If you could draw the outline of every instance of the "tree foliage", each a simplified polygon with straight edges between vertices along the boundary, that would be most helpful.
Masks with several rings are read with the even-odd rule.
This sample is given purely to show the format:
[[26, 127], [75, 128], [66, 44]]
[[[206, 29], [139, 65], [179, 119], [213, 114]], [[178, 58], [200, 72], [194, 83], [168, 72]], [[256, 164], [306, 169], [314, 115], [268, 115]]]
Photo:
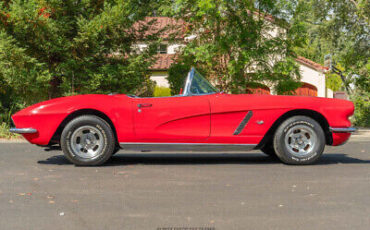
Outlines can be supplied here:
[[[370, 29], [369, 25], [370, 5], [370, 1], [366, 0], [292, 0], [291, 22], [297, 22], [302, 24], [307, 31], [306, 41], [306, 45], [296, 49], [297, 53], [322, 64], [325, 55], [331, 54], [335, 66], [341, 70], [344, 79], [343, 80], [337, 75], [331, 72], [327, 77], [328, 87], [334, 90], [345, 89], [352, 89], [348, 93], [355, 106], [355, 125], [370, 127], [370, 78], [369, 74], [370, 70]], [[296, 8], [305, 9], [300, 13], [293, 13]]]
[[[192, 37], [182, 51], [177, 65], [198, 67], [219, 86], [221, 90], [237, 93], [245, 93], [247, 86], [257, 82], [272, 85], [276, 85], [280, 92], [292, 91], [299, 86], [300, 73], [297, 65], [294, 60], [296, 55], [292, 50], [302, 42], [298, 35], [301, 30], [300, 25], [295, 24], [289, 25], [283, 20], [276, 18], [272, 18], [270, 14], [278, 13], [276, 1], [247, 1], [243, 0], [229, 1], [217, 0], [213, 1], [203, 0], [198, 1], [192, 0], [177, 0], [169, 9], [165, 8], [165, 12], [175, 17], [183, 19], [188, 23], [186, 36]], [[173, 65], [173, 69], [187, 69]], [[178, 77], [171, 77], [171, 73], [176, 72], [170, 70], [170, 80]]]
[[[151, 13], [151, 0], [89, 0], [81, 1], [67, 0], [63, 1], [55, 0], [11, 0], [0, 2], [0, 80], [1, 84], [0, 95], [10, 95], [13, 100], [11, 104], [19, 104], [23, 106], [48, 98], [77, 93], [106, 93], [113, 92], [132, 93], [143, 85], [148, 77], [149, 73], [148, 67], [152, 64], [158, 40], [156, 33], [149, 34], [145, 33], [153, 22], [138, 24], [143, 18]], [[150, 47], [142, 52], [137, 52], [133, 47], [139, 39], [145, 39]], [[10, 104], [3, 107], [11, 108]]]
[[[272, 86], [277, 93], [286, 94], [299, 87], [300, 72], [295, 60], [297, 54], [323, 64], [325, 54], [331, 54], [345, 76], [344, 83], [334, 74], [327, 75], [327, 85], [335, 91], [344, 85], [353, 87], [355, 91], [352, 96], [358, 108], [355, 115], [366, 124], [370, 115], [368, 111], [370, 86], [370, 59], [369, 26], [370, 4], [368, 0], [172, 0], [85, 0], [81, 1], [69, 0], [2, 0], [0, 4], [0, 115], [0, 120], [8, 120], [12, 111], [41, 100], [64, 95], [84, 93], [105, 93], [114, 92], [129, 93], [140, 92], [149, 97], [155, 86], [148, 78], [159, 41], [158, 36], [162, 31], [146, 33], [154, 22], [139, 23], [145, 16], [158, 15], [175, 17], [186, 22], [185, 37], [189, 37], [179, 55], [177, 64], [173, 65], [169, 71], [172, 94], [178, 94], [186, 73], [192, 65], [218, 85], [221, 90], [244, 94], [249, 88], [263, 85]], [[150, 46], [139, 53], [135, 47], [136, 42], [144, 40]]]
[[307, 30], [307, 35], [306, 45], [300, 48], [296, 49], [297, 53], [313, 60], [319, 63], [323, 63], [324, 55], [331, 54], [334, 62], [342, 67], [345, 79], [344, 84], [348, 86], [352, 83], [363, 90], [370, 90], [369, 85], [366, 85], [366, 79], [370, 78], [368, 65], [370, 57], [370, 29], [369, 25], [370, 3], [368, 0], [293, 0], [295, 8], [303, 8], [305, 13], [292, 14], [291, 22], [300, 22]]
[[354, 93], [351, 98], [355, 105], [354, 122], [355, 125], [361, 127], [370, 127], [370, 92], [358, 91]]

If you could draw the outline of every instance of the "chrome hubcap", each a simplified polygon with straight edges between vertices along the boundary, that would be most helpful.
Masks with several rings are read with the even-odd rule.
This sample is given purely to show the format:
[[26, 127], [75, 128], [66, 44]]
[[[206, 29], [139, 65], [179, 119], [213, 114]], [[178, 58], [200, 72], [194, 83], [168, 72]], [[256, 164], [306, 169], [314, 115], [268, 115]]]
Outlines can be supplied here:
[[87, 159], [95, 158], [100, 155], [104, 145], [104, 140], [103, 135], [100, 130], [92, 126], [85, 125], [87, 126], [84, 126], [80, 127], [73, 132], [71, 139], [71, 146], [74, 153], [78, 156], [82, 158]]
[[285, 144], [287, 148], [288, 151], [293, 155], [299, 157], [303, 157], [309, 155], [314, 148], [317, 140], [317, 136], [314, 130], [310, 127], [302, 125], [298, 125], [290, 128], [285, 136]]

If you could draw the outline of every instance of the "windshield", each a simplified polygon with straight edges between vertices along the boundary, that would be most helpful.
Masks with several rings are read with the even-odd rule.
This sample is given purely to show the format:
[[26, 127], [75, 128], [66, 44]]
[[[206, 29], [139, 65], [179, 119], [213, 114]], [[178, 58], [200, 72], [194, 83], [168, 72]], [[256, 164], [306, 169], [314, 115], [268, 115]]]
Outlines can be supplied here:
[[189, 73], [188, 78], [186, 82], [184, 94], [187, 95], [193, 95], [210, 94], [218, 92], [218, 90], [213, 86], [199, 73], [194, 69], [196, 68], [192, 68], [192, 69]]

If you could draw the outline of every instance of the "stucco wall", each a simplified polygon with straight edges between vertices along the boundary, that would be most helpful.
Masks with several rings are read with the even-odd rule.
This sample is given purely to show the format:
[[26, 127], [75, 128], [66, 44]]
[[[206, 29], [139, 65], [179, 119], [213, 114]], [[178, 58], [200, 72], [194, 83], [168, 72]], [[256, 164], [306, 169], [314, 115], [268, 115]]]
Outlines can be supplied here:
[[[164, 44], [167, 44], [167, 54], [176, 54], [179, 50], [180, 48], [184, 46], [185, 45], [179, 44], [168, 44], [164, 42]], [[139, 43], [134, 46], [134, 47], [140, 49], [138, 50], [143, 51], [146, 47], [147, 49], [147, 44], [143, 43]]]
[[157, 86], [166, 87], [170, 87], [169, 83], [167, 79], [168, 73], [164, 71], [159, 71], [157, 72], [153, 72], [151, 75], [150, 79], [154, 81], [155, 81]]
[[327, 93], [326, 97], [329, 98], [334, 98], [334, 92], [330, 89], [327, 88]]
[[184, 46], [185, 45], [175, 44], [169, 44], [167, 48], [167, 53], [170, 54], [176, 54], [182, 46], [183, 48]]
[[322, 73], [318, 71], [306, 66], [302, 64], [298, 64], [300, 65], [300, 70], [302, 78], [301, 77], [301, 82], [310, 83], [308, 84], [314, 85], [317, 89], [318, 97], [326, 97], [325, 75]]

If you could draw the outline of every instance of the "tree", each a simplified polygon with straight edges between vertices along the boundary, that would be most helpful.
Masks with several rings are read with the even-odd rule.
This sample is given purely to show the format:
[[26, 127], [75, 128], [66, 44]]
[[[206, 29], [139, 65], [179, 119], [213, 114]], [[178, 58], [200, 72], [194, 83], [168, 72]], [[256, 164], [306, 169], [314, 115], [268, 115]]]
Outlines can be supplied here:
[[[303, 41], [299, 35], [302, 29], [300, 24], [289, 25], [284, 20], [272, 16], [279, 11], [277, 2], [272, 0], [254, 1], [238, 0], [234, 1], [214, 0], [216, 1], [202, 0], [198, 1], [192, 0], [179, 0], [170, 5], [170, 9], [164, 7], [164, 12], [188, 22], [186, 36], [194, 35], [194, 39], [190, 40], [180, 54], [178, 60], [178, 65], [187, 66], [195, 66], [214, 81], [221, 90], [237, 93], [245, 93], [247, 88], [261, 83], [276, 86], [276, 90], [280, 93], [289, 92], [300, 86], [299, 80], [300, 76], [298, 67], [295, 61], [295, 54], [292, 50]], [[171, 76], [175, 71], [170, 71], [170, 80], [184, 76]], [[173, 65], [173, 69], [187, 69]], [[178, 87], [172, 89], [178, 92]]]
[[[329, 74], [327, 78], [331, 88], [338, 90], [338, 88], [346, 89], [355, 105], [355, 112], [354, 119], [355, 125], [370, 127], [370, 78], [369, 74], [370, 66], [369, 62], [370, 58], [370, 28], [369, 26], [370, 2], [367, 0], [294, 0], [294, 6], [290, 12], [290, 22], [300, 22], [307, 30], [307, 35], [306, 45], [296, 49], [297, 53], [322, 64], [325, 55], [331, 54], [336, 67], [341, 70], [340, 77]], [[300, 13], [295, 13], [295, 8], [305, 9]], [[339, 82], [338, 79], [344, 79]]]
[[348, 88], [352, 82], [358, 87], [370, 91], [369, 85], [362, 85], [370, 77], [367, 66], [370, 58], [370, 45], [368, 41], [370, 40], [370, 31], [368, 14], [370, 16], [370, 2], [366, 0], [295, 0], [295, 7], [305, 9], [302, 13], [296, 14], [292, 13], [291, 22], [300, 22], [304, 25], [308, 32], [306, 46], [296, 49], [297, 53], [322, 64], [326, 54], [331, 54], [334, 61], [343, 68], [344, 81], [343, 84]]
[[[63, 1], [55, 0], [9, 0], [0, 3], [0, 81], [4, 85], [0, 91], [7, 89], [7, 93], [13, 95], [13, 104], [20, 104], [19, 108], [48, 98], [77, 93], [105, 93], [114, 92], [131, 93], [141, 87], [148, 77], [148, 67], [152, 64], [157, 44], [157, 33], [145, 33], [154, 22], [138, 23], [146, 16], [150, 14], [152, 1], [146, 0], [95, 0], [83, 1], [67, 0]], [[138, 40], [146, 39], [149, 44], [149, 48], [139, 53], [134, 47]]]

